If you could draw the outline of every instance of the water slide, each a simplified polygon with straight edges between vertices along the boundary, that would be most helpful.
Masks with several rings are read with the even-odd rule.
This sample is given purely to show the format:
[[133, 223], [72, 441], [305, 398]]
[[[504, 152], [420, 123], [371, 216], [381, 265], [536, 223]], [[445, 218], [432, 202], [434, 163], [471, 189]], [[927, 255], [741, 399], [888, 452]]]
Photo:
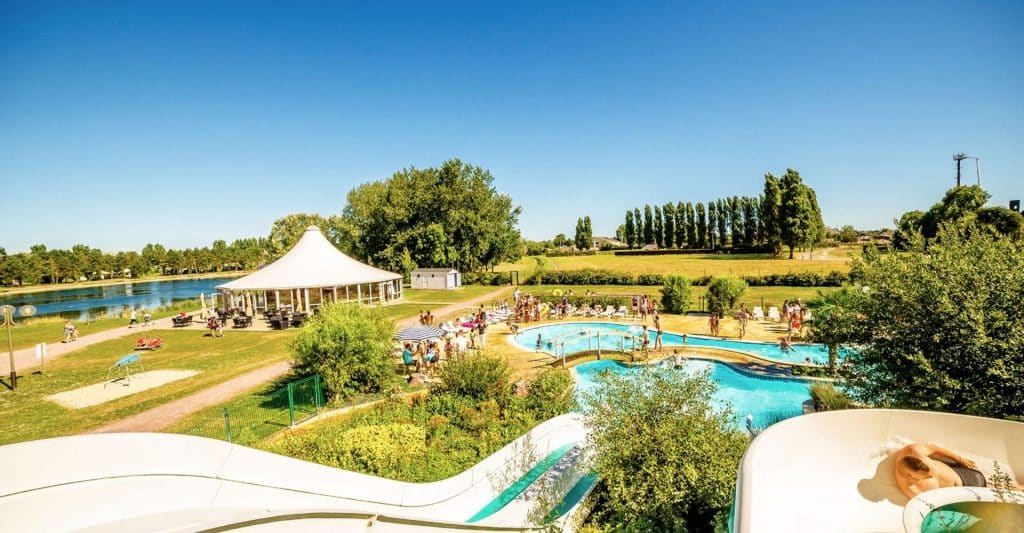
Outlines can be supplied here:
[[[84, 530], [112, 532], [120, 531], [289, 530], [444, 531], [524, 531], [544, 515], [570, 530], [583, 497], [593, 484], [593, 478], [573, 466], [580, 463], [585, 430], [578, 415], [569, 414], [550, 419], [461, 474], [433, 483], [400, 482], [328, 467], [212, 439], [171, 434], [139, 433], [81, 435], [0, 446], [0, 514], [3, 530], [18, 532]], [[539, 488], [544, 483], [564, 492], [554, 495]]]
[[974, 460], [984, 473], [990, 474], [998, 463], [1001, 471], [1015, 477], [1020, 484], [1024, 475], [1024, 423], [936, 412], [878, 409], [862, 409], [820, 413], [796, 417], [774, 425], [754, 439], [743, 458], [739, 471], [732, 530], [737, 533], [772, 531], [919, 532], [925, 516], [934, 506], [963, 501], [991, 501], [999, 496], [991, 489], [960, 487], [928, 491], [909, 501], [898, 489], [894, 477], [892, 460], [887, 453], [911, 442], [939, 444]]

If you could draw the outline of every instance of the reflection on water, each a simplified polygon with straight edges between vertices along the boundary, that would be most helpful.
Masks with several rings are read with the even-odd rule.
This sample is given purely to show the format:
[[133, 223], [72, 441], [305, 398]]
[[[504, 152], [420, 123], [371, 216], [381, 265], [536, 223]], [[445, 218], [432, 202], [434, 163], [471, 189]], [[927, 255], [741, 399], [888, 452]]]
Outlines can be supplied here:
[[31, 304], [37, 308], [36, 316], [56, 316], [79, 320], [118, 316], [124, 311], [132, 308], [141, 309], [153, 309], [185, 300], [198, 298], [200, 293], [211, 294], [215, 292], [215, 287], [233, 278], [211, 278], [202, 279], [166, 281], [136, 282], [130, 284], [89, 287], [14, 295], [0, 299], [0, 305], [9, 304], [18, 307]]

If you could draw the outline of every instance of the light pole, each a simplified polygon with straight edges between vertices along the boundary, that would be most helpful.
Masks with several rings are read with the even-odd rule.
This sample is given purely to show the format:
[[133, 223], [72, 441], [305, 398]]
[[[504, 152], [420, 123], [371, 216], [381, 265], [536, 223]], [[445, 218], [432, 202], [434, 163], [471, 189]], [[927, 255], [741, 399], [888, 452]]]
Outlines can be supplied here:
[[[3, 325], [7, 331], [9, 354], [11, 390], [16, 390], [17, 378], [11, 328], [13, 325], [13, 316], [15, 309], [12, 305], [4, 305], [0, 307], [3, 317]], [[30, 305], [26, 305], [19, 309], [19, 315], [26, 317], [31, 316], [35, 314], [36, 308]]]

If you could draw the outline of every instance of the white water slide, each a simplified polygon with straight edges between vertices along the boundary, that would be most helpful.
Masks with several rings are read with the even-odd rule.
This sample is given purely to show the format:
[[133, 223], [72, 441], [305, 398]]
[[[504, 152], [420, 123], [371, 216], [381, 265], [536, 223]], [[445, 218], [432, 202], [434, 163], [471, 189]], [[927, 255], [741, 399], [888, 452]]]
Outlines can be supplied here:
[[909, 501], [898, 489], [893, 472], [893, 463], [888, 453], [910, 442], [939, 444], [974, 460], [982, 472], [991, 473], [997, 463], [1002, 471], [1020, 481], [1024, 470], [1024, 423], [944, 413], [901, 410], [864, 409], [820, 413], [796, 417], [772, 426], [753, 440], [742, 461], [738, 478], [733, 532], [750, 533], [785, 531], [830, 532], [920, 532], [924, 516], [935, 507], [955, 502], [996, 500], [997, 496], [992, 489], [957, 487], [928, 491]]
[[580, 459], [585, 432], [578, 415], [563, 415], [545, 422], [465, 472], [437, 482], [423, 484], [400, 482], [328, 467], [215, 440], [174, 434], [138, 433], [83, 435], [21, 443], [0, 447], [0, 529], [19, 532], [84, 530], [101, 531], [190, 531], [250, 529], [277, 531], [439, 531], [443, 530], [518, 531], [530, 529], [542, 483], [548, 482], [569, 495], [550, 515], [570, 529], [572, 516], [594, 480], [570, 467]]

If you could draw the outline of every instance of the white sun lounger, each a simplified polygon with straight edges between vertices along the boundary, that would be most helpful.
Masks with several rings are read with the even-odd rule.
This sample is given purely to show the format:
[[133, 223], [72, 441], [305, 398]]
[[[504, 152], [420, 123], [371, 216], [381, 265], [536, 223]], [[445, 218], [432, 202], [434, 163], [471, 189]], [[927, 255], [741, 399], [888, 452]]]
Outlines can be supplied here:
[[615, 311], [611, 306], [610, 306], [606, 308], [604, 312], [601, 313], [597, 316], [604, 318], [611, 318]]
[[782, 320], [778, 308], [774, 306], [769, 307], [768, 318], [773, 321], [777, 321]]
[[764, 320], [765, 316], [762, 307], [758, 306], [754, 306], [752, 312], [752, 317], [756, 320]]
[[628, 312], [625, 306], [619, 305], [618, 310], [613, 313], [613, 318], [624, 318], [626, 317]]

